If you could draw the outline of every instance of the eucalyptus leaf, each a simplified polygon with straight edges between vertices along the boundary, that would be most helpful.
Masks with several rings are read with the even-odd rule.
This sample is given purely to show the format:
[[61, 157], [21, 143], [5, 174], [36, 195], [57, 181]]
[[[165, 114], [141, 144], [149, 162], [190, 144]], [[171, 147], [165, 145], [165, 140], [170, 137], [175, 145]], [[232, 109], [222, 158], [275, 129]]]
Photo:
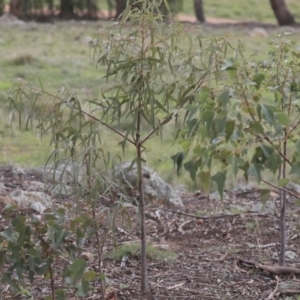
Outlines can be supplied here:
[[226, 179], [226, 171], [220, 171], [211, 177], [212, 180], [216, 182], [218, 191], [221, 198], [222, 199], [223, 199], [224, 189], [224, 187]]

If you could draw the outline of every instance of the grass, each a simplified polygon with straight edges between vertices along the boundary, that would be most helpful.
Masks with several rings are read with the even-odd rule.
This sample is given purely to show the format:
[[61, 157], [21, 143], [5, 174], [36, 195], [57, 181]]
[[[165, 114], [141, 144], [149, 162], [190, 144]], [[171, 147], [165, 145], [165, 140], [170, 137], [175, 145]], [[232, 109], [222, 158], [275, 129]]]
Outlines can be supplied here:
[[[238, 0], [203, 0], [204, 11], [207, 18], [223, 18], [236, 20], [241, 21], [252, 21], [276, 24], [277, 22], [270, 5], [269, 1], [253, 0], [244, 1]], [[290, 11], [298, 22], [300, 21], [300, 8], [298, 0], [286, 0], [286, 3]], [[183, 0], [183, 9], [182, 13], [189, 15], [194, 15], [193, 0]], [[108, 8], [106, 0], [98, 0], [99, 7], [103, 10], [107, 10]]]
[[[241, 21], [253, 21], [276, 24], [277, 23], [270, 5], [269, 1], [253, 0], [244, 1], [238, 0], [203, 0], [204, 11], [207, 18], [223, 18], [236, 20]], [[298, 0], [286, 0], [286, 3], [290, 11], [295, 17], [296, 21], [300, 22], [300, 8]], [[189, 15], [194, 15], [193, 0], [183, 0], [183, 9], [182, 13]], [[98, 0], [98, 5], [101, 10], [108, 10], [108, 4], [107, 0]], [[59, 1], [53, 1], [58, 8], [59, 6]], [[4, 1], [6, 4], [10, 1], [6, 0]]]
[[[215, 0], [203, 0], [204, 11], [207, 18], [224, 18], [242, 21], [255, 21], [267, 23], [271, 23], [276, 24], [276, 20], [270, 5], [269, 1], [251, 0], [246, 1], [234, 0], [225, 0], [221, 1]], [[300, 17], [300, 8], [298, 0], [286, 0], [286, 4], [287, 4], [290, 11], [294, 16], [299, 23]], [[183, 12], [190, 15], [194, 14], [193, 1], [189, 0], [190, 1], [184, 1]]]
[[[107, 255], [110, 258], [118, 261], [122, 260], [123, 256], [130, 255], [131, 257], [138, 258], [140, 257], [140, 247], [141, 247], [140, 243], [135, 242], [131, 242], [122, 245], [118, 247], [113, 251]], [[161, 250], [157, 248], [150, 244], [148, 244], [146, 248], [147, 255], [148, 259], [152, 260], [161, 261], [171, 261], [175, 259], [177, 255], [176, 253], [168, 250]]]
[[[1, 34], [0, 63], [0, 164], [9, 164], [13, 163], [28, 167], [43, 165], [51, 151], [47, 137], [42, 141], [28, 131], [20, 133], [17, 128], [17, 124], [13, 124], [12, 131], [7, 117], [8, 111], [7, 92], [18, 78], [33, 80], [38, 76], [43, 83], [44, 88], [54, 93], [62, 87], [68, 87], [78, 94], [80, 98], [98, 98], [102, 90], [107, 84], [102, 77], [105, 71], [101, 66], [97, 68], [89, 48], [88, 42], [95, 31], [100, 28], [102, 22], [74, 22], [70, 21], [53, 24], [30, 24], [14, 27], [6, 26]], [[165, 128], [163, 142], [158, 138], [150, 139], [146, 146], [145, 157], [149, 166], [159, 172], [163, 178], [174, 185], [185, 184], [187, 188], [193, 190], [200, 187], [191, 181], [187, 173], [178, 178], [174, 170], [172, 160], [169, 158], [181, 149], [180, 145], [174, 144], [174, 136], [176, 129], [173, 123]], [[246, 28], [239, 30], [227, 29], [216, 31], [208, 28], [205, 34], [209, 36], [226, 36], [234, 43], [240, 38], [247, 49], [247, 55], [254, 53], [262, 58], [266, 55], [268, 38], [257, 36], [250, 36]], [[122, 149], [115, 145], [121, 140], [106, 130], [102, 131], [102, 139], [106, 148], [118, 155], [122, 155]], [[136, 156], [132, 147], [128, 146], [123, 160], [129, 160]], [[299, 39], [299, 34], [295, 33], [292, 38]], [[275, 34], [270, 33], [270, 39]]]

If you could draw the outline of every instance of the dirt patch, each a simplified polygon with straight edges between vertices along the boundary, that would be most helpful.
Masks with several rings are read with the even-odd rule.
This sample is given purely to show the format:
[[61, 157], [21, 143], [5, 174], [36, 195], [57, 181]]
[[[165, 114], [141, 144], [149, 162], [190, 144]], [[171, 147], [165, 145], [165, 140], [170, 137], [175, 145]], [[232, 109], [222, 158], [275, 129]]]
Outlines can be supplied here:
[[[148, 261], [149, 293], [145, 295], [140, 294], [140, 263], [138, 257], [128, 257], [125, 264], [121, 265], [121, 261], [105, 258], [103, 262], [103, 270], [108, 279], [106, 299], [122, 299], [126, 300], [145, 299], [297, 299], [289, 296], [300, 294], [299, 290], [292, 288], [282, 289], [282, 283], [299, 284], [300, 276], [291, 274], [277, 276], [260, 268], [249, 267], [253, 261], [269, 265], [276, 265], [278, 260], [279, 244], [279, 226], [278, 211], [273, 214], [249, 212], [247, 208], [260, 200], [256, 189], [242, 193], [229, 193], [224, 201], [209, 199], [199, 192], [183, 196], [185, 206], [182, 210], [175, 207], [156, 206], [152, 205], [147, 206], [147, 226], [148, 242], [155, 245], [176, 252], [177, 256], [173, 261], [160, 261], [153, 259]], [[1, 190], [0, 198], [1, 212], [6, 204], [2, 200], [15, 188], [27, 189], [31, 182], [44, 181], [39, 172], [30, 169], [24, 173], [17, 172], [11, 167], [0, 167], [1, 184], [6, 188]], [[295, 206], [290, 198], [287, 211], [287, 228], [288, 232], [287, 249], [288, 253], [293, 253], [293, 258], [287, 258], [287, 262], [290, 266], [299, 267], [300, 263], [299, 207]], [[139, 226], [135, 208], [128, 208], [132, 221], [131, 228], [124, 227], [120, 222], [116, 225], [115, 240], [109, 238], [105, 244], [105, 253], [111, 252], [115, 246], [134, 241], [139, 241]], [[36, 278], [31, 288], [32, 299], [44, 299], [45, 293], [50, 294], [50, 283], [41, 276]], [[94, 255], [89, 264], [89, 269], [97, 271], [97, 252], [94, 239], [85, 242], [84, 250]], [[95, 280], [92, 291], [87, 299], [100, 299], [101, 284]], [[5, 299], [15, 299], [16, 295], [12, 295], [9, 287], [5, 285], [3, 293]], [[104, 206], [112, 205], [109, 198], [104, 201], [99, 195], [99, 209]], [[1, 218], [1, 230], [7, 228], [11, 219]], [[63, 204], [67, 210], [73, 200], [65, 197]], [[14, 213], [30, 216], [36, 213], [29, 210]], [[271, 200], [278, 208], [278, 199], [274, 193]], [[59, 270], [64, 262], [58, 259], [55, 264]], [[70, 290], [67, 299], [78, 299]], [[237, 207], [245, 207], [243, 211], [233, 210]], [[62, 206], [54, 198], [55, 207]], [[58, 278], [57, 285], [64, 285]], [[18, 295], [20, 300], [27, 297]]]

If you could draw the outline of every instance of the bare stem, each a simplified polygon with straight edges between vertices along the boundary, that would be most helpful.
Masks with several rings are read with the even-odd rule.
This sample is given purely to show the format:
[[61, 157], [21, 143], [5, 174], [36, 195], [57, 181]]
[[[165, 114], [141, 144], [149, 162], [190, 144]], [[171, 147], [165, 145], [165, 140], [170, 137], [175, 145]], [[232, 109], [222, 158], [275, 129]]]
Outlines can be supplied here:
[[[95, 201], [93, 200], [91, 204], [92, 204], [92, 211], [93, 219], [94, 219], [96, 223], [95, 230], [95, 234], [97, 245], [97, 252], [98, 259], [97, 261], [98, 265], [98, 269], [99, 275], [102, 274], [102, 267], [103, 247], [103, 241], [101, 244], [100, 240], [98, 230], [99, 229], [96, 216], [95, 207]], [[91, 179], [90, 174], [91, 176], [90, 169], [90, 163], [87, 155], [85, 155], [85, 161], [87, 176], [88, 180], [87, 182], [89, 191], [91, 188]], [[100, 280], [101, 284], [101, 296], [102, 300], [105, 300], [105, 283], [102, 279]], [[105, 237], [104, 240], [105, 242]]]
[[[286, 240], [286, 227], [285, 220], [286, 200], [286, 191], [281, 191], [280, 196], [281, 203], [280, 212], [280, 252], [279, 263], [280, 267], [285, 265], [285, 260]], [[282, 177], [286, 179], [286, 161], [283, 162], [282, 171]], [[287, 142], [285, 141], [283, 145], [283, 149], [284, 155], [285, 157], [287, 153]], [[286, 130], [285, 132], [285, 136], [287, 134]]]
[[147, 293], [147, 270], [146, 249], [146, 239], [145, 216], [145, 212], [144, 193], [143, 184], [142, 163], [141, 159], [142, 155], [142, 146], [140, 134], [141, 126], [141, 115], [140, 108], [141, 110], [140, 104], [138, 108], [137, 121], [136, 146], [137, 154], [137, 163], [138, 177], [139, 183], [138, 181], [139, 197], [140, 210], [141, 226], [141, 291]]
[[49, 274], [50, 278], [51, 286], [52, 299], [55, 300], [55, 287], [52, 268], [51, 262], [49, 265]]

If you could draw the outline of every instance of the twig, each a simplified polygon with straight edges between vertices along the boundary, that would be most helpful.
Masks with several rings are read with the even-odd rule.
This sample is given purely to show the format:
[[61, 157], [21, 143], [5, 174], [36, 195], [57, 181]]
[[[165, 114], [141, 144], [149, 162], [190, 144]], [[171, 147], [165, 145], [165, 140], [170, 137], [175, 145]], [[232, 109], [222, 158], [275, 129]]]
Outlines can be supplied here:
[[175, 289], [184, 285], [185, 282], [182, 282], [180, 283], [167, 288], [166, 290], [169, 291], [167, 290]]
[[297, 195], [294, 193], [286, 189], [275, 185], [267, 181], [262, 179], [261, 181], [279, 190], [287, 193], [296, 198], [299, 198], [299, 195]]
[[277, 275], [292, 274], [300, 275], [300, 270], [299, 268], [283, 266], [274, 266], [264, 265], [257, 263], [256, 262], [256, 267]]
[[162, 231], [162, 235], [161, 233], [160, 236], [163, 236], [167, 234], [169, 230], [168, 229], [167, 225], [165, 224], [164, 223], [161, 219], [156, 216], [154, 216], [150, 213], [145, 212], [145, 216], [150, 219], [158, 223], [159, 225], [159, 231]]
[[227, 251], [223, 256], [217, 259], [204, 259], [205, 261], [212, 262], [222, 262], [228, 257], [229, 253]]
[[266, 300], [270, 300], [273, 299], [273, 298], [275, 295], [278, 289], [279, 284], [279, 280], [278, 276], [275, 276], [275, 277], [277, 281], [276, 286], [274, 290], [275, 291], [272, 291], [268, 297], [267, 296]]

